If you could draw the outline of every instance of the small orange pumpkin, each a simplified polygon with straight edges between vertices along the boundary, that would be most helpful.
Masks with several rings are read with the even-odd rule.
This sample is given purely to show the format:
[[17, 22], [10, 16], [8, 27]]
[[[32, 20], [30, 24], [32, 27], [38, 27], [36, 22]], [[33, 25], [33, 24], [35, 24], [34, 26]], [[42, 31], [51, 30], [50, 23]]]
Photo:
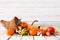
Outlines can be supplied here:
[[14, 29], [10, 28], [12, 29], [8, 29], [7, 32], [8, 35], [13, 35], [14, 33]]
[[29, 25], [25, 22], [21, 22], [20, 25], [22, 28], [27, 28], [28, 26]]
[[46, 35], [46, 29], [40, 29], [40, 32], [43, 34], [41, 35]]

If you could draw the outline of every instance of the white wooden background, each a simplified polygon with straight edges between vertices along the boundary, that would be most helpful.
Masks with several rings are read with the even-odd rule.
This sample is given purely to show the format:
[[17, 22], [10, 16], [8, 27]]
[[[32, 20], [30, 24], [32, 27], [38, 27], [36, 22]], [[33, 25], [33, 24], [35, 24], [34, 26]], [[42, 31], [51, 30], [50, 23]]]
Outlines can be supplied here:
[[[37, 18], [38, 19], [39, 18], [42, 22], [42, 20], [45, 21], [45, 20], [52, 21], [52, 20], [55, 21], [60, 21], [60, 0], [0, 0], [0, 19], [2, 19], [1, 15], [2, 16], [6, 18], [8, 17], [9, 20], [9, 17], [19, 16], [19, 17], [24, 19], [25, 17], [25, 19], [30, 18], [32, 19], [30, 20], [33, 20], [33, 18]], [[33, 17], [31, 17], [31, 16], [32, 16]], [[34, 17], [34, 16], [35, 16], [36, 17]]]
[[[31, 21], [36, 19], [43, 22], [40, 22], [42, 26], [42, 24], [46, 24], [46, 21], [48, 25], [53, 25], [53, 26], [57, 26], [58, 29], [60, 29], [60, 0], [0, 0], [0, 21], [1, 19], [8, 20], [12, 19], [14, 16], [16, 16], [22, 19], [22, 20], [25, 20], [25, 21]], [[2, 32], [6, 30], [2, 27], [2, 25], [0, 24], [0, 40], [6, 40], [7, 39], [7, 36]], [[53, 37], [47, 37], [48, 40], [59, 40]], [[17, 40], [17, 39], [20, 40], [18, 35], [18, 37], [17, 36], [14, 36], [14, 38], [12, 37], [11, 40], [12, 40], [12, 38], [13, 38], [13, 40]], [[44, 39], [45, 40], [44, 38], [41, 38], [41, 37], [40, 38], [38, 37], [38, 39], [37, 39], [37, 37], [36, 37], [36, 40], [43, 40]], [[22, 40], [29, 40], [29, 39], [26, 38]], [[32, 40], [32, 38], [30, 37], [31, 39], [30, 40]], [[45, 21], [44, 23], [43, 21]], [[47, 21], [48, 21], [48, 22]], [[52, 22], [53, 21], [53, 22]], [[4, 34], [4, 35], [3, 35]], [[60, 38], [60, 37], [59, 37]]]

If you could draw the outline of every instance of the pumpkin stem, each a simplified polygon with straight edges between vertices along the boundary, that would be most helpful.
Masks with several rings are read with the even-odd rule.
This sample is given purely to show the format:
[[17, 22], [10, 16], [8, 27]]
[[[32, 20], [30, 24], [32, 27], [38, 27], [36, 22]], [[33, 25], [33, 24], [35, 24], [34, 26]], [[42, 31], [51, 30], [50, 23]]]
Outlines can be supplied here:
[[31, 25], [31, 26], [36, 22], [38, 22], [38, 20], [34, 20]]

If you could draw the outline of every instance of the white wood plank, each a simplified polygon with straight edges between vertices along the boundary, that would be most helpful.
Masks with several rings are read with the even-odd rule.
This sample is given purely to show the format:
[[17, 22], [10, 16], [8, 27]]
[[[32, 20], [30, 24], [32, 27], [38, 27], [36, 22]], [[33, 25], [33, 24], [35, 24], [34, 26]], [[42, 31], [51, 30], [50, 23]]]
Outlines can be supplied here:
[[0, 33], [0, 40], [7, 40], [7, 38], [11, 37], [7, 35], [6, 36], [5, 31], [4, 33]]
[[22, 40], [33, 40], [33, 37], [31, 36], [24, 36], [23, 35]]
[[43, 40], [42, 35], [38, 36], [34, 36], [35, 40]]
[[21, 36], [20, 35], [16, 35], [16, 34], [12, 36], [9, 40], [20, 40], [21, 38]]
[[60, 40], [56, 38], [57, 37], [51, 36], [47, 37], [46, 35], [47, 40]]

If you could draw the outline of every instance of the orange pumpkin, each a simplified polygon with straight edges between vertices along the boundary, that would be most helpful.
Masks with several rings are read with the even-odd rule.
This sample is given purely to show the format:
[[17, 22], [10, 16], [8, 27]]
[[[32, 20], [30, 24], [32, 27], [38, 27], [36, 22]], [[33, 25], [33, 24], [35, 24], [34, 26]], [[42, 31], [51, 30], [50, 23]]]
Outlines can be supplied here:
[[8, 29], [7, 32], [8, 35], [13, 35], [14, 33], [14, 29]]
[[25, 22], [21, 22], [20, 25], [22, 28], [27, 28], [28, 26], [29, 25]]
[[46, 29], [40, 29], [40, 32], [43, 34], [41, 35], [46, 35]]
[[34, 25], [28, 27], [30, 28], [27, 30], [29, 30], [29, 34], [33, 36], [37, 34], [38, 30], [38, 26]]

